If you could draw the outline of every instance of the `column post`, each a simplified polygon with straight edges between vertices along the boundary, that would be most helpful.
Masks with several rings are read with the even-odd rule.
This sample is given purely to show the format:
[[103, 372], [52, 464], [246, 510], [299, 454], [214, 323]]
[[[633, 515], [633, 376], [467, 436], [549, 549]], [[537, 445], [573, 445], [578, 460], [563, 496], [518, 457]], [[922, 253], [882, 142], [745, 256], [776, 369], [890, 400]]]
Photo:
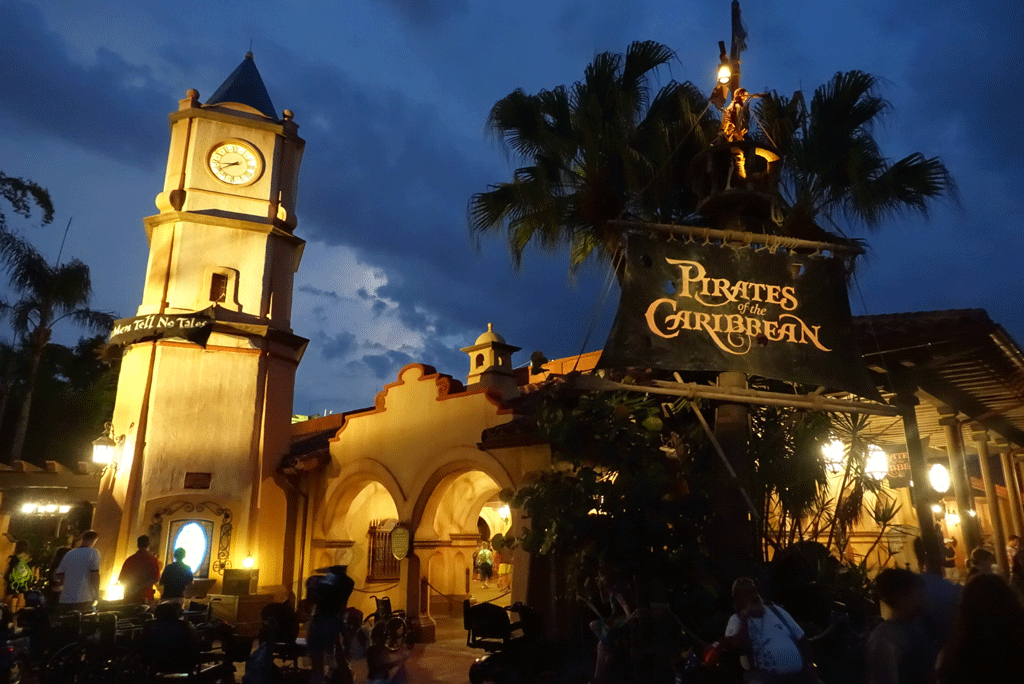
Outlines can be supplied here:
[[989, 461], [988, 434], [984, 429], [972, 433], [972, 437], [975, 442], [979, 459], [979, 463], [989, 508], [989, 515], [992, 521], [995, 549], [994, 549], [1000, 573], [1006, 578], [1010, 577], [1006, 553], [1006, 537], [1000, 510], [1000, 506], [991, 472], [991, 465]]
[[964, 539], [966, 556], [970, 557], [971, 552], [981, 544], [980, 525], [976, 517], [971, 515], [975, 511], [972, 488], [966, 474], [964, 452], [962, 440], [961, 424], [955, 415], [940, 415], [939, 423], [943, 426], [946, 440], [949, 467]]
[[1021, 495], [1017, 478], [1017, 472], [1013, 462], [1013, 456], [1008, 444], [1006, 445], [999, 445], [1000, 457], [1005, 482], [1008, 493], [1009, 506], [1015, 535], [1024, 537], [1024, 523], [1021, 506]]
[[897, 386], [897, 403], [901, 405], [903, 422], [911, 476], [910, 492], [917, 516], [925, 554], [925, 571], [941, 575], [943, 554], [941, 540], [935, 529], [934, 518], [931, 506], [935, 497], [929, 493], [927, 468], [920, 439], [916, 410], [919, 401], [916, 395], [916, 388], [908, 383], [899, 382]]

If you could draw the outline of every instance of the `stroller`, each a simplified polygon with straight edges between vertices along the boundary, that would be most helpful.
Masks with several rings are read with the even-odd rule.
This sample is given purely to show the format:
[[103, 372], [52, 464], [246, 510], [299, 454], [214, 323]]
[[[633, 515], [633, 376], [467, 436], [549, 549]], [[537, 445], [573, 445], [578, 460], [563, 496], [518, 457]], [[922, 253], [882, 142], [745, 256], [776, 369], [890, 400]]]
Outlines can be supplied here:
[[[521, 684], [534, 678], [541, 671], [540, 648], [541, 620], [537, 613], [523, 604], [518, 602], [507, 608], [488, 603], [472, 605], [466, 599], [463, 603], [463, 616], [464, 626], [467, 631], [467, 646], [483, 650], [487, 654], [470, 666], [469, 677], [471, 684], [494, 682], [498, 684]], [[510, 619], [510, 611], [519, 617], [515, 623]]]

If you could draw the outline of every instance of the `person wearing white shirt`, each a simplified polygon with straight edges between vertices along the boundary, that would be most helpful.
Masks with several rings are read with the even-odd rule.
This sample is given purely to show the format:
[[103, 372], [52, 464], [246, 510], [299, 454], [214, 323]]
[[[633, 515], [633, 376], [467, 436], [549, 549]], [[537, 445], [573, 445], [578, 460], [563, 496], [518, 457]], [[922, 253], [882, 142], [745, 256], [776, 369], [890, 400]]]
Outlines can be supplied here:
[[82, 534], [80, 546], [67, 552], [54, 573], [56, 581], [63, 586], [58, 603], [59, 612], [82, 611], [90, 611], [99, 597], [100, 578], [99, 574], [100, 558], [98, 551], [94, 548], [98, 535], [94, 530], [88, 530]]
[[754, 681], [775, 684], [815, 681], [817, 677], [812, 670], [804, 670], [810, 663], [810, 655], [804, 632], [787, 612], [779, 606], [764, 603], [753, 580], [749, 578], [739, 578], [733, 585], [734, 606], [738, 612], [729, 619], [725, 633], [725, 640], [746, 656], [749, 672], [743, 681]]

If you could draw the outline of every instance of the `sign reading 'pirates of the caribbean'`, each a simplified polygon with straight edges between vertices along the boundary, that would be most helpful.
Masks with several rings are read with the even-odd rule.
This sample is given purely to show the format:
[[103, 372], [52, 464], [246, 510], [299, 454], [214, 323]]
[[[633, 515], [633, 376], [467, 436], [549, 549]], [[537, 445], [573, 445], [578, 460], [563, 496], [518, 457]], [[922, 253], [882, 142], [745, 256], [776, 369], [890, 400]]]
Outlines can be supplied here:
[[864, 397], [877, 398], [877, 392], [866, 371], [854, 340], [843, 263], [833, 258], [799, 256], [693, 243], [671, 243], [637, 235], [629, 236], [626, 267], [618, 313], [600, 361], [600, 367], [638, 367], [670, 370], [737, 371], [782, 380], [853, 392]]
[[199, 312], [188, 314], [157, 314], [116, 320], [108, 342], [113, 345], [126, 345], [145, 340], [169, 338], [179, 338], [205, 347], [211, 333], [214, 320], [212, 307]]

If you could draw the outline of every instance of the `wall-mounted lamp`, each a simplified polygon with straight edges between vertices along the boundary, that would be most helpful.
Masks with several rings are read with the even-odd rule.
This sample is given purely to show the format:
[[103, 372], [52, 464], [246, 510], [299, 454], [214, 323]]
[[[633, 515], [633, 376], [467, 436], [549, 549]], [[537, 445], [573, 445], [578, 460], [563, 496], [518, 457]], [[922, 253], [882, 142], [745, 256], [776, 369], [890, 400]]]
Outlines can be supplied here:
[[932, 512], [936, 514], [940, 514], [943, 512], [944, 508], [939, 504], [933, 504], [931, 507]]
[[125, 435], [114, 436], [112, 423], [106, 422], [104, 428], [104, 433], [92, 442], [93, 447], [92, 460], [94, 464], [101, 465], [105, 467], [115, 463], [119, 452], [125, 440]]
[[243, 561], [243, 567], [247, 569], [253, 568], [255, 564], [255, 559], [251, 556], [247, 556]]

